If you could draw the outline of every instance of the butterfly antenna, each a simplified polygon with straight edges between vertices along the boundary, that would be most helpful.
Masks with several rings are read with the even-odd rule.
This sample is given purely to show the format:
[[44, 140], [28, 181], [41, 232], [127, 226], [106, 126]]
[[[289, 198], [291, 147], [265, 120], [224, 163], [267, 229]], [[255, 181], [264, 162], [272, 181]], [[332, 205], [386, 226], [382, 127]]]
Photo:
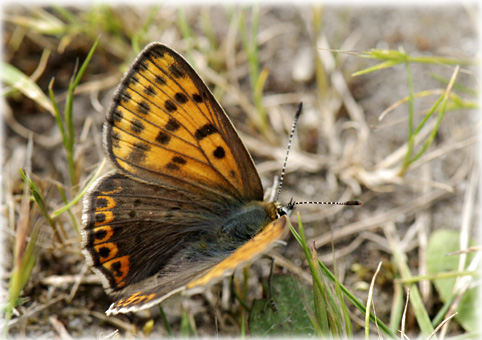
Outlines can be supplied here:
[[292, 141], [296, 127], [298, 119], [302, 111], [302, 102], [300, 102], [293, 122], [291, 132], [289, 137], [287, 149], [285, 158], [283, 166], [281, 172], [280, 179], [277, 196], [276, 198], [276, 202], [279, 202], [280, 195], [284, 178], [285, 171], [289, 154], [291, 146]]
[[349, 205], [351, 206], [356, 205], [360, 205], [364, 204], [361, 201], [357, 200], [347, 201], [343, 202], [327, 201], [329, 202], [317, 201], [311, 201], [297, 202], [292, 200], [287, 204], [292, 208], [296, 205], [308, 205], [306, 204], [313, 205], [311, 204], [320, 205]]

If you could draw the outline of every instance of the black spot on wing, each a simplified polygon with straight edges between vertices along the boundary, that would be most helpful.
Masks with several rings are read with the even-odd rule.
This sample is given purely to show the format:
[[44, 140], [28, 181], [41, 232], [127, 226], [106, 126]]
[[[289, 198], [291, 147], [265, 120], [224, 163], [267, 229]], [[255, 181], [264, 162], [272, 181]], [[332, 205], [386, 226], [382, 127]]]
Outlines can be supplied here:
[[145, 128], [144, 124], [138, 119], [135, 119], [131, 121], [131, 125], [130, 127], [132, 132], [133, 132], [136, 134], [138, 134], [142, 132]]
[[106, 208], [108, 203], [106, 199], [104, 198], [98, 198], [96, 199], [96, 203], [95, 205], [97, 209], [102, 209]]
[[150, 146], [146, 144], [139, 142], [138, 143], [134, 143], [131, 147], [130, 152], [128, 158], [129, 161], [134, 164], [138, 164], [144, 161], [146, 152], [150, 151]]
[[176, 63], [173, 63], [173, 64], [169, 66], [169, 71], [172, 75], [173, 77], [177, 78], [181, 78], [185, 77], [185, 73], [183, 72], [181, 67]]
[[164, 104], [165, 109], [169, 112], [173, 112], [177, 110], [177, 106], [170, 100], [166, 100]]
[[162, 131], [159, 131], [159, 132], [155, 139], [157, 142], [163, 145], [164, 145], [168, 144], [171, 138], [169, 135]]
[[181, 104], [183, 104], [187, 102], [188, 101], [188, 97], [185, 94], [181, 93], [176, 93], [174, 97], [177, 102]]
[[203, 99], [200, 94], [196, 93], [192, 95], [193, 100], [197, 103], [202, 103], [203, 101]]
[[104, 213], [96, 213], [95, 216], [95, 221], [96, 223], [100, 223], [104, 222], [106, 217]]
[[146, 101], [142, 101], [138, 103], [138, 112], [144, 115], [147, 115], [150, 111], [151, 109], [149, 105]]
[[183, 158], [179, 156], [176, 156], [172, 158], [172, 162], [182, 165], [186, 164], [187, 161]]
[[163, 86], [166, 85], [166, 80], [163, 76], [159, 75], [156, 75], [155, 78], [156, 83], [158, 83], [158, 84]]
[[214, 150], [213, 154], [215, 158], [216, 157], [217, 159], [221, 159], [225, 157], [225, 151], [223, 147], [219, 146]]
[[94, 236], [95, 239], [99, 240], [103, 240], [107, 235], [107, 234], [106, 230], [102, 229], [95, 231]]
[[132, 99], [131, 95], [127, 92], [126, 91], [122, 92], [119, 96], [119, 98], [118, 98], [120, 102], [130, 102]]
[[195, 138], [200, 141], [201, 140], [210, 135], [217, 132], [217, 130], [213, 124], [209, 123], [207, 124], [206, 124], [200, 128], [195, 132]]
[[157, 93], [153, 86], [149, 85], [148, 86], [144, 88], [144, 93], [149, 96], [155, 96]]
[[123, 118], [123, 114], [117, 107], [112, 113], [110, 121], [112, 123], [116, 122], [116, 123], [120, 122]]
[[172, 118], [170, 118], [168, 122], [165, 126], [165, 129], [169, 131], [175, 131], [179, 129], [180, 128], [180, 124], [179, 123], [176, 119]]
[[106, 247], [102, 247], [98, 250], [98, 254], [103, 258], [107, 258], [108, 257], [110, 253], [110, 249]]

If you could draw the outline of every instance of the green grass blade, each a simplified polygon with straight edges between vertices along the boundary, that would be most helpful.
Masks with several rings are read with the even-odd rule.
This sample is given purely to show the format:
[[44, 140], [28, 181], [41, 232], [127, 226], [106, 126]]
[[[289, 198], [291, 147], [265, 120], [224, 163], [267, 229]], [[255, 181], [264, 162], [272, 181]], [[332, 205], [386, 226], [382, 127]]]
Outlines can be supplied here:
[[163, 324], [169, 337], [172, 338], [174, 337], [172, 330], [168, 321], [165, 313], [162, 307], [162, 305], [159, 305], [160, 313]]
[[74, 199], [63, 207], [56, 210], [49, 216], [53, 219], [54, 219], [61, 215], [62, 214], [66, 211], [70, 209], [79, 202], [82, 197], [83, 197], [94, 181], [98, 178], [104, 167], [106, 163], [106, 159], [104, 159], [100, 166], [98, 168], [93, 176], [80, 192], [76, 195]]
[[393, 332], [397, 332], [401, 323], [402, 315], [403, 315], [404, 303], [403, 297], [402, 286], [398, 284], [395, 284], [394, 287], [394, 298], [393, 296], [394, 302], [392, 303], [392, 307], [390, 315], [390, 323], [389, 327]]
[[358, 76], [366, 74], [372, 72], [395, 66], [400, 64], [402, 62], [398, 61], [385, 61], [381, 63], [371, 67], [366, 68], [362, 70], [356, 72], [352, 74], [353, 77]]
[[413, 132], [414, 103], [413, 77], [412, 76], [410, 65], [407, 61], [405, 64], [407, 73], [407, 79], [409, 91], [409, 102], [408, 137], [408, 145], [407, 150], [400, 173], [402, 176], [406, 172], [410, 163], [410, 159], [412, 154], [415, 141], [415, 136]]
[[2, 62], [1, 67], [0, 78], [2, 82], [14, 88], [23, 94], [27, 97], [33, 100], [42, 107], [54, 115], [54, 109], [49, 99], [35, 82], [23, 73], [20, 70], [9, 64]]
[[241, 11], [240, 25], [240, 29], [242, 45], [247, 57], [248, 61], [250, 85], [252, 92], [252, 97], [259, 117], [259, 119], [254, 122], [257, 126], [260, 132], [264, 134], [267, 128], [267, 116], [263, 105], [262, 104], [262, 92], [267, 75], [267, 69], [262, 75], [260, 72], [260, 68], [258, 44], [257, 36], [259, 27], [259, 5], [253, 5], [251, 13], [251, 26], [249, 32], [247, 25], [246, 11]]
[[[431, 323], [430, 319], [426, 310], [418, 289], [416, 285], [410, 285], [410, 303], [414, 311], [416, 319], [421, 331], [424, 336], [428, 336], [432, 333], [434, 329]], [[411, 273], [409, 268], [406, 262], [406, 256], [400, 250], [398, 246], [391, 241], [389, 241], [393, 256], [396, 264], [398, 268], [403, 279], [407, 279], [411, 278]]]
[[73, 118], [73, 104], [74, 92], [80, 81], [99, 43], [100, 38], [98, 37], [91, 48], [86, 58], [77, 73], [76, 66], [69, 84], [67, 95], [64, 116], [66, 129], [67, 133], [66, 134], [67, 146], [66, 150], [69, 173], [72, 186], [77, 185], [77, 179], [74, 160], [74, 148], [75, 134]]
[[31, 179], [22, 169], [19, 169], [20, 174], [25, 184], [29, 186], [30, 190], [35, 201], [39, 208], [39, 209], [46, 220], [53, 230], [55, 232], [56, 232], [55, 223], [52, 218], [50, 218], [45, 202], [45, 200], [39, 188], [38, 187]]
[[[68, 208], [68, 213], [72, 222], [72, 224], [78, 235], [80, 235], [80, 232], [77, 220], [74, 215], [70, 208], [69, 210]], [[68, 203], [67, 198], [64, 191], [61, 186], [57, 186], [58, 189], [62, 199], [64, 203], [65, 204], [67, 205]]]
[[[329, 336], [329, 329], [328, 314], [327, 312], [328, 308], [327, 304], [325, 300], [325, 287], [322, 289], [315, 283], [313, 278], [313, 292], [314, 308], [315, 320], [321, 332], [320, 336]], [[312, 260], [315, 266], [314, 265], [316, 271], [320, 272], [319, 266], [317, 260], [317, 255], [316, 248], [313, 248], [312, 256]]]
[[53, 107], [54, 117], [61, 134], [62, 138], [62, 142], [65, 148], [69, 147], [68, 146], [68, 141], [67, 136], [65, 130], [64, 124], [60, 115], [60, 114], [53, 90], [54, 78], [52, 78], [49, 84], [48, 90], [51, 103]]
[[[455, 70], [451, 80], [444, 94], [436, 124], [434, 128], [424, 144], [421, 149], [410, 161], [411, 162], [415, 161], [422, 156], [434, 140], [446, 111], [446, 107], [450, 92], [453, 84], [458, 73], [459, 67], [457, 66]], [[438, 107], [438, 102], [436, 104]]]
[[187, 58], [191, 64], [194, 64], [193, 48], [192, 43], [194, 35], [190, 27], [189, 26], [184, 9], [180, 6], [178, 10], [178, 25], [184, 40], [187, 44], [187, 48], [186, 52]]

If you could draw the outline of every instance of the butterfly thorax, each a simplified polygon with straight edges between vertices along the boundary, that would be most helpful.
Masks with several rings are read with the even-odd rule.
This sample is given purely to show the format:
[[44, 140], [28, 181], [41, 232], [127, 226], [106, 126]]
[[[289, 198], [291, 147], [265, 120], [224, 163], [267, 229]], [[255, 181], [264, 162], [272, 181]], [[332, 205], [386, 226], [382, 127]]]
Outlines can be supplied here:
[[218, 235], [222, 239], [227, 241], [244, 242], [252, 238], [268, 224], [277, 218], [277, 210], [275, 204], [272, 202], [253, 201], [234, 210], [228, 215], [221, 228]]

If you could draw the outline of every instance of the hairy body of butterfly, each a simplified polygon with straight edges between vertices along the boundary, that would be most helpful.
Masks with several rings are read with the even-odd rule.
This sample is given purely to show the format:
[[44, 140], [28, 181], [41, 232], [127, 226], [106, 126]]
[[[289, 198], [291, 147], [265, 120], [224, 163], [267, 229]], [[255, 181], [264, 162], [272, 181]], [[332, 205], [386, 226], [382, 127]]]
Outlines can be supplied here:
[[231, 273], [237, 268], [264, 252], [286, 233], [288, 220], [285, 215], [293, 206], [285, 207], [273, 202], [263, 202], [263, 191], [260, 179], [251, 158], [228, 117], [202, 80], [182, 56], [163, 44], [153, 42], [141, 52], [123, 78], [114, 95], [104, 128], [104, 144], [105, 152], [117, 170], [102, 177], [92, 185], [84, 201], [82, 241], [86, 257], [93, 268], [103, 278], [104, 288], [120, 297], [106, 313], [115, 314], [138, 310], [154, 305], [179, 292], [195, 289]]

